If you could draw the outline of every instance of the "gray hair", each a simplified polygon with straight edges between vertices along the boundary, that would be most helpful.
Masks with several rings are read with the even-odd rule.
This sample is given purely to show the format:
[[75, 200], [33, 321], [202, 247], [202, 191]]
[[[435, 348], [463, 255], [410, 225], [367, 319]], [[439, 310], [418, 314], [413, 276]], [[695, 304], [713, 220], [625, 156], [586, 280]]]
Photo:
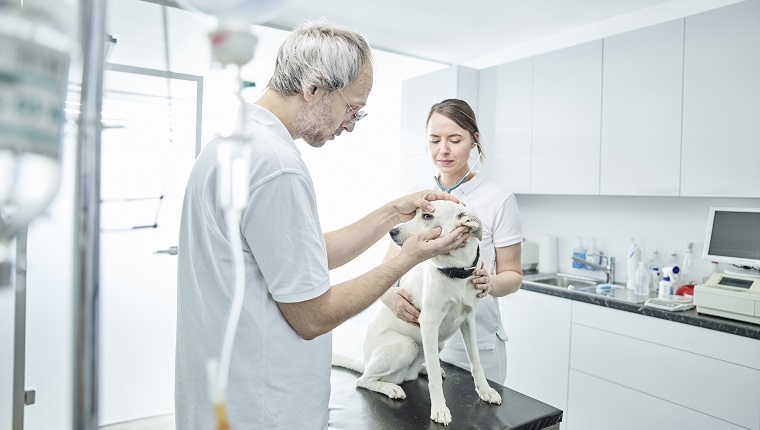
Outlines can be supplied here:
[[268, 84], [269, 87], [285, 95], [296, 95], [309, 88], [316, 86], [323, 86], [329, 91], [343, 89], [354, 81], [364, 66], [372, 64], [372, 54], [368, 43], [360, 33], [328, 23], [325, 19], [305, 24], [295, 29], [278, 50], [274, 73]]

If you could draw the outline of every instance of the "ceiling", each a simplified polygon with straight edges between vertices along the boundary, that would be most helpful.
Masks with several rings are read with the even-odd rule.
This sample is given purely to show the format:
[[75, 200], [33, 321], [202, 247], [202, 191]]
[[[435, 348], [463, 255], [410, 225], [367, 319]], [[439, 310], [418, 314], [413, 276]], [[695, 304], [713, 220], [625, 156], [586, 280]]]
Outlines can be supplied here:
[[459, 64], [476, 68], [484, 68], [518, 58], [556, 49], [671, 20], [734, 3], [740, 0], [469, 0], [387, 0], [370, 2], [353, 0], [286, 0], [281, 13], [265, 25], [290, 30], [300, 23], [324, 17], [331, 22], [362, 32], [374, 48], [448, 64]]

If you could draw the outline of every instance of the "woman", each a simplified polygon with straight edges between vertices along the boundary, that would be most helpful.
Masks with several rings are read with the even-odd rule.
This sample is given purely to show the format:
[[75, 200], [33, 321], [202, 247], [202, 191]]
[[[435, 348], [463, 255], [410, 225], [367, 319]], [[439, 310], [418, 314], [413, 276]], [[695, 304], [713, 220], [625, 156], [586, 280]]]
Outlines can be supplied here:
[[[487, 180], [472, 169], [484, 155], [480, 142], [480, 135], [473, 110], [464, 100], [448, 99], [432, 106], [427, 119], [428, 151], [432, 162], [436, 165], [439, 172], [434, 178], [434, 186], [455, 196], [478, 215], [483, 225], [483, 237], [480, 244], [482, 266], [473, 273], [471, 281], [478, 297], [483, 299], [478, 305], [476, 312], [476, 328], [481, 361], [488, 379], [503, 385], [506, 377], [506, 334], [502, 326], [497, 298], [513, 293], [519, 289], [522, 283], [521, 256], [522, 227], [515, 196], [496, 184]], [[382, 301], [401, 319], [411, 324], [418, 325], [419, 311], [410, 303], [408, 293], [397, 287], [392, 287], [382, 297]], [[461, 335], [457, 333], [447, 341], [440, 355], [441, 360], [469, 370], [470, 366]], [[478, 158], [470, 167], [469, 160], [471, 150], [477, 150]]]

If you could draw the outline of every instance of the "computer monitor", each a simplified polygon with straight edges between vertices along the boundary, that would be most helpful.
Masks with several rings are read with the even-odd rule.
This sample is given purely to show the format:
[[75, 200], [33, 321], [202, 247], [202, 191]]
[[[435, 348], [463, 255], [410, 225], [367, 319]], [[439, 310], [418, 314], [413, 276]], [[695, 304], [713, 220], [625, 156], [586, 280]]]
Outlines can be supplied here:
[[731, 274], [760, 277], [760, 208], [736, 208], [710, 207], [703, 259], [715, 262], [731, 264], [724, 272]]

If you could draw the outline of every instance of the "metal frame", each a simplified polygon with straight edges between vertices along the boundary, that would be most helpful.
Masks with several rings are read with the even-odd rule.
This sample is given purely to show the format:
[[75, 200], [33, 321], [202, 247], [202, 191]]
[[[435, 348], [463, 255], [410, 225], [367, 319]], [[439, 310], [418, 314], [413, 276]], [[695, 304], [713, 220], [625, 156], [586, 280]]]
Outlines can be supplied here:
[[203, 77], [200, 76], [152, 69], [108, 63], [104, 63], [105, 70], [120, 72], [139, 74], [165, 78], [192, 81], [196, 83], [196, 136], [195, 151], [196, 157], [200, 152], [201, 148], [202, 116], [203, 88]]
[[16, 234], [15, 241], [16, 252], [14, 289], [15, 293], [13, 359], [13, 377], [11, 423], [11, 428], [15, 430], [23, 428], [25, 400], [25, 367], [26, 319], [26, 297], [27, 237], [28, 229], [25, 227]]

